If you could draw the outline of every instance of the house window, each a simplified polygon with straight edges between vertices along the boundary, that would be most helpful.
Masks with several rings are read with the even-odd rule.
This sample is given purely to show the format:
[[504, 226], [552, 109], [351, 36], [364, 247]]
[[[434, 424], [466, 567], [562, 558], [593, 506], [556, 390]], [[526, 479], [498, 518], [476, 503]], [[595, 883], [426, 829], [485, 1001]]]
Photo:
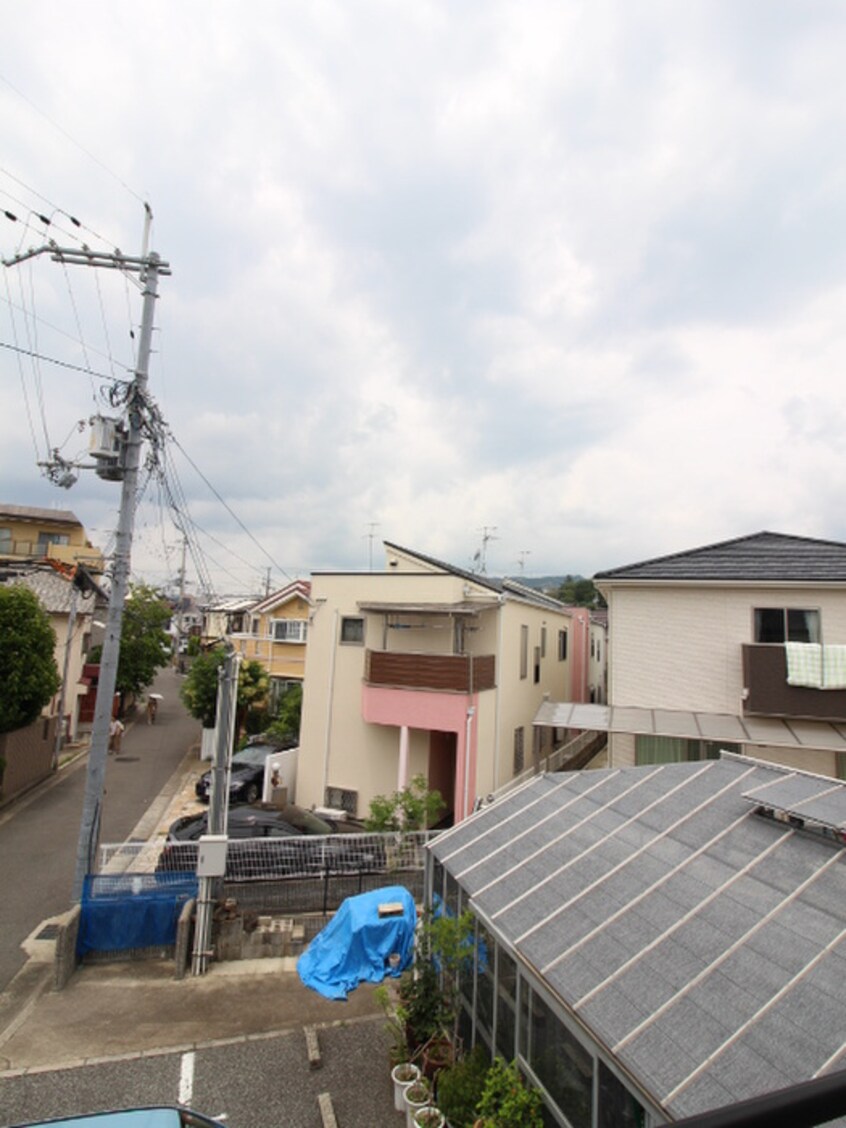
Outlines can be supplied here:
[[559, 630], [558, 635], [558, 661], [565, 661], [567, 658], [567, 646], [568, 632], [565, 630]]
[[271, 630], [273, 641], [278, 642], [305, 643], [307, 635], [307, 621], [294, 619], [276, 619], [271, 621]]
[[38, 551], [39, 555], [46, 553], [47, 549], [51, 545], [65, 546], [69, 545], [69, 535], [47, 532], [40, 532], [38, 535]]
[[5, 527], [7, 528], [0, 528], [0, 553], [10, 553], [12, 549], [12, 535], [11, 528]]
[[251, 622], [251, 633], [256, 636], [259, 634], [260, 623], [260, 619], [257, 617], [252, 617]]
[[659, 736], [637, 735], [635, 739], [636, 766], [718, 759], [722, 749], [740, 754], [740, 746], [719, 742]]
[[520, 679], [526, 679], [528, 672], [528, 655], [529, 629], [527, 625], [522, 625], [520, 629], [521, 633], [520, 638]]
[[362, 645], [364, 641], [364, 619], [360, 617], [343, 616], [341, 621], [340, 636], [341, 643]]
[[541, 658], [540, 647], [534, 647], [534, 667], [533, 678], [534, 684], [539, 684], [540, 680], [540, 666]]
[[523, 771], [525, 760], [524, 727], [520, 726], [514, 730], [513, 765], [513, 774], [516, 775]]
[[546, 625], [542, 625], [540, 639], [540, 655], [542, 659], [546, 657], [547, 637], [547, 630]]
[[820, 614], [818, 610], [786, 608], [755, 608], [754, 613], [755, 643], [782, 643], [787, 642], [820, 643]]
[[591, 658], [595, 658], [596, 648], [596, 642], [595, 638], [591, 635], [590, 646], [590, 654]]

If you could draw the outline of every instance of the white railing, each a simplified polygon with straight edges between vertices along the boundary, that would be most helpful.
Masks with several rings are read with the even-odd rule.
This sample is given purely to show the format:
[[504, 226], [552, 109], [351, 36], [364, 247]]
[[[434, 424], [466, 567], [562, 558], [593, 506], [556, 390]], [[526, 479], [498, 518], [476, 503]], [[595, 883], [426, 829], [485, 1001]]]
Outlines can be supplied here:
[[555, 772], [560, 770], [565, 761], [585, 750], [597, 738], [597, 732], [586, 730], [570, 741], [540, 759], [538, 769], [533, 764], [483, 798], [481, 805], [486, 806], [495, 801], [542, 772]]

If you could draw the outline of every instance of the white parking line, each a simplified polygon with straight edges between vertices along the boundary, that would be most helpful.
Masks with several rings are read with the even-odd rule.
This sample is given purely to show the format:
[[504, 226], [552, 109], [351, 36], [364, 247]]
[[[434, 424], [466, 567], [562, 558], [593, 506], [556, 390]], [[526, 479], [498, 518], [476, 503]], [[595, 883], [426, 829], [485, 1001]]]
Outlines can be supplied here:
[[195, 1051], [190, 1051], [182, 1055], [178, 1099], [179, 1105], [190, 1107], [193, 1099], [193, 1090], [195, 1059]]

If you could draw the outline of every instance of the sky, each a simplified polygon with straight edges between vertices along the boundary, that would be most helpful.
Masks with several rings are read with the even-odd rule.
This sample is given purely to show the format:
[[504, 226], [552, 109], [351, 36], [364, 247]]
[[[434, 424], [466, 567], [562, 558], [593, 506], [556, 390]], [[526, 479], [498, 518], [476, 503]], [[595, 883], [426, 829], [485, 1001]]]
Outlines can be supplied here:
[[[482, 546], [489, 575], [586, 574], [763, 530], [845, 541], [843, 372], [846, 367], [846, 7], [838, 0], [484, 0], [348, 0], [116, 3], [112, 0], [28, 0], [24, 17], [5, 22], [0, 48], [0, 253], [4, 259], [46, 241], [140, 254], [145, 200], [154, 214], [150, 245], [173, 270], [160, 280], [149, 387], [169, 427], [167, 485], [151, 477], [138, 505], [133, 553], [134, 578], [172, 584], [180, 566], [181, 529], [189, 529], [188, 590], [200, 590], [205, 574], [218, 594], [257, 592], [318, 571], [381, 568], [384, 539], [469, 569]], [[100, 547], [112, 546], [120, 488], [83, 469], [69, 491], [50, 483], [37, 465], [56, 447], [67, 460], [86, 456], [85, 418], [109, 411], [101, 391], [134, 367], [141, 295], [119, 272], [54, 264], [46, 254], [0, 270], [0, 501], [73, 509]]]

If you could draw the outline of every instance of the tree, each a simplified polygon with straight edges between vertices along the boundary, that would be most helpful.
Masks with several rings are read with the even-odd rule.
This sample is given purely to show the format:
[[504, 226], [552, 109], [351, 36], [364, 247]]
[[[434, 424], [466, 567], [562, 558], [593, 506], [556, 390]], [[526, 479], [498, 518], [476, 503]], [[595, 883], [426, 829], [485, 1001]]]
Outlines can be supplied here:
[[371, 800], [369, 817], [365, 822], [365, 829], [370, 832], [386, 833], [390, 831], [426, 829], [436, 821], [446, 805], [439, 791], [428, 789], [426, 776], [419, 774], [414, 776], [409, 785], [389, 796], [377, 795]]
[[[158, 669], [167, 665], [171, 656], [171, 638], [166, 629], [171, 619], [171, 609], [158, 592], [147, 584], [132, 585], [124, 606], [118, 667], [115, 688], [121, 694], [121, 706], [128, 695], [140, 695], [152, 682]], [[95, 648], [89, 657], [91, 661], [99, 661], [100, 648]]]
[[0, 585], [0, 682], [0, 732], [8, 732], [26, 726], [35, 720], [59, 688], [60, 680], [54, 657], [56, 638], [48, 616], [33, 592], [19, 585]]
[[[223, 647], [217, 647], [195, 658], [180, 690], [182, 699], [192, 716], [200, 720], [204, 727], [211, 728], [215, 726], [219, 677], [218, 672], [227, 654]], [[244, 724], [247, 713], [251, 708], [259, 708], [265, 700], [269, 682], [268, 675], [260, 663], [253, 660], [240, 663], [236, 713], [236, 733]]]
[[606, 602], [596, 588], [592, 580], [579, 576], [567, 575], [557, 590], [553, 593], [555, 597], [567, 605], [594, 608], [606, 608]]

